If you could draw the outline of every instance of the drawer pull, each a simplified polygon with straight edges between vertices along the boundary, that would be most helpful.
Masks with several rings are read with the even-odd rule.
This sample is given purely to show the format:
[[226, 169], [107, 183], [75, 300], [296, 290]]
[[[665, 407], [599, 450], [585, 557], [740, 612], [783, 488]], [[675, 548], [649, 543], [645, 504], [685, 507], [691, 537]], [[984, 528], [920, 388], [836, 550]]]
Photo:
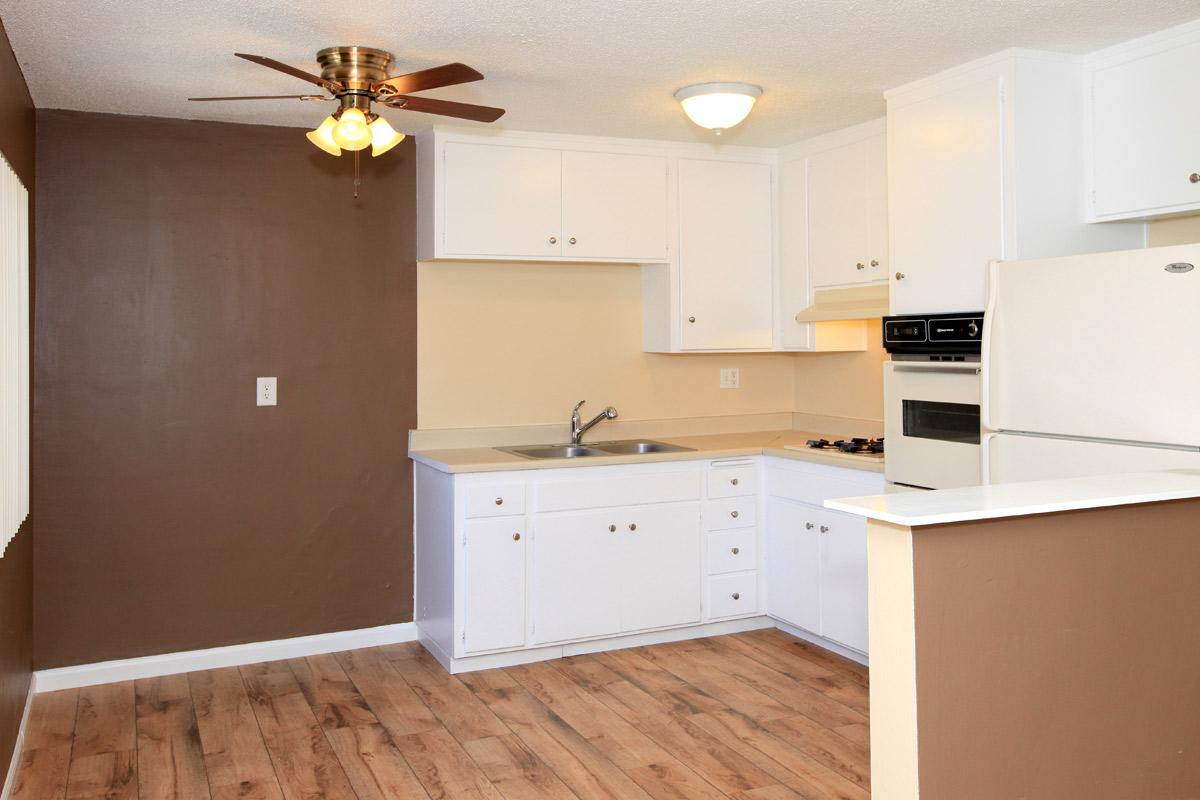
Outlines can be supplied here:
[[810, 522], [806, 522], [805, 525], [806, 530], [811, 530], [814, 528], [814, 524]]
[[740, 548], [734, 546], [731, 550], [732, 554], [737, 555], [740, 553]]
[[518, 531], [518, 533], [513, 533], [512, 537], [514, 541], [518, 541], [521, 539], [521, 535]]
[[637, 527], [635, 523], [630, 523], [628, 527], [630, 531], [636, 531]]
[[735, 600], [740, 600], [740, 594], [739, 592], [735, 592], [730, 596]]
[[614, 532], [617, 530], [617, 526], [614, 524], [610, 524], [608, 527], [609, 532]]
[[824, 533], [828, 533], [830, 527], [823, 525], [821, 526], [820, 527], [820, 532], [824, 534]]
[[1192, 173], [1189, 177], [1190, 182], [1194, 184], [1200, 183], [1200, 173]]
[[736, 478], [732, 478], [730, 482], [732, 486], [736, 486], [739, 484], [739, 480]]
[[503, 499], [502, 497], [499, 497], [495, 498], [495, 505], [499, 506], [503, 505]]
[[736, 510], [732, 510], [734, 511], [731, 511], [731, 517], [734, 518], [738, 518], [740, 513]]

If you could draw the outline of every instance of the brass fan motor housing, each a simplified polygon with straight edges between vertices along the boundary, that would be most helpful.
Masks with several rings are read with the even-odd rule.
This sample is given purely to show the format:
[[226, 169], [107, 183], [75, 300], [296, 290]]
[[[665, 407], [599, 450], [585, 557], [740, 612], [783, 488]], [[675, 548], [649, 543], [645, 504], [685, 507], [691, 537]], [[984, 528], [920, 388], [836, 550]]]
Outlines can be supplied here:
[[315, 55], [322, 69], [321, 76], [324, 80], [342, 84], [348, 92], [363, 92], [370, 93], [373, 85], [388, 78], [388, 68], [393, 60], [392, 54], [379, 49], [359, 46], [336, 46], [322, 49]]

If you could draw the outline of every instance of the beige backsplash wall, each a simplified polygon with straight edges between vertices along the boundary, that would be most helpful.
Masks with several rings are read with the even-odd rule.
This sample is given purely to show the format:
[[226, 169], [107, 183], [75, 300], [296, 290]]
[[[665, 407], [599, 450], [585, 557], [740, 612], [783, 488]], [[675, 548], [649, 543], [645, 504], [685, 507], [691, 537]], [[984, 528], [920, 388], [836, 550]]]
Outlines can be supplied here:
[[[661, 419], [791, 411], [794, 400], [794, 356], [785, 354], [669, 355], [643, 353], [641, 342], [641, 280], [638, 266], [504, 263], [429, 263], [418, 264], [418, 424], [421, 429], [502, 426], [565, 423], [575, 401], [588, 399], [584, 412], [594, 414], [611, 403], [625, 420]], [[719, 368], [739, 367], [741, 389], [719, 389]]]
[[882, 324], [879, 319], [868, 322], [868, 349], [864, 352], [799, 354], [794, 357], [794, 412], [814, 415], [851, 418], [881, 422], [883, 418], [883, 363], [885, 354], [882, 348]]

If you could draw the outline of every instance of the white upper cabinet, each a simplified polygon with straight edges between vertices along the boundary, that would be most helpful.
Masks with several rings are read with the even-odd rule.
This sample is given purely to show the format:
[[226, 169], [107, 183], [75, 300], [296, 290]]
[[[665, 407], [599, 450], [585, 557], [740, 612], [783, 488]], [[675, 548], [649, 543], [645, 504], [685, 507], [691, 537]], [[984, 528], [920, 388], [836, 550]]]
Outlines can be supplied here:
[[1091, 216], [1095, 221], [1147, 217], [1200, 210], [1200, 110], [1196, 83], [1200, 70], [1200, 23], [1192, 23], [1097, 53], [1089, 61], [1090, 106], [1087, 123], [1090, 146]]
[[681, 158], [678, 163], [680, 314], [682, 318], [682, 350], [771, 349], [773, 342], [773, 200], [772, 167], [767, 163], [708, 160]]
[[[855, 137], [853, 141], [813, 153], [807, 157], [807, 187], [809, 243], [809, 260], [814, 288], [851, 285], [886, 280], [887, 242], [886, 137], [879, 123], [871, 123], [837, 134]], [[857, 138], [867, 132], [867, 138]]]
[[599, 260], [609, 257], [642, 261], [659, 261], [667, 259], [667, 165], [665, 157], [594, 152], [564, 151], [562, 155], [562, 227], [564, 256]]
[[886, 93], [887, 103], [891, 304], [893, 314], [981, 311], [985, 306], [986, 264], [993, 259], [1023, 259], [1141, 247], [1144, 243], [1144, 226], [1128, 224], [1088, 225], [1086, 220], [1082, 131], [1078, 121], [1083, 113], [1083, 64], [1080, 58], [1012, 49]]
[[493, 141], [436, 131], [418, 138], [418, 257], [423, 260], [436, 259], [643, 262], [664, 261], [668, 256], [668, 171], [666, 155], [540, 146], [540, 140]]
[[510, 256], [536, 258], [561, 256], [561, 157], [558, 151], [535, 148], [451, 142], [444, 149], [444, 190], [445, 194], [444, 253], [467, 257]]

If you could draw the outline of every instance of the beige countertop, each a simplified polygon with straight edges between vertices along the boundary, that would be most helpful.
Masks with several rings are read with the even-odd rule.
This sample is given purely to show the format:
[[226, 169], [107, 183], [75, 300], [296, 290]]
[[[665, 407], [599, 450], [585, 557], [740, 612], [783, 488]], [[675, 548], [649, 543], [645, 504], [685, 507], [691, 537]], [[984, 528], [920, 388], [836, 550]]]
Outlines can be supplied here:
[[691, 449], [683, 452], [630, 455], [592, 456], [580, 458], [530, 459], [490, 447], [416, 450], [410, 452], [410, 457], [418, 462], [447, 473], [465, 473], [563, 468], [568, 467], [616, 465], [764, 455], [880, 473], [884, 472], [884, 457], [880, 455], [853, 455], [836, 452], [820, 451], [805, 447], [807, 440], [820, 438], [833, 439], [844, 438], [810, 432], [790, 430], [648, 438]]

